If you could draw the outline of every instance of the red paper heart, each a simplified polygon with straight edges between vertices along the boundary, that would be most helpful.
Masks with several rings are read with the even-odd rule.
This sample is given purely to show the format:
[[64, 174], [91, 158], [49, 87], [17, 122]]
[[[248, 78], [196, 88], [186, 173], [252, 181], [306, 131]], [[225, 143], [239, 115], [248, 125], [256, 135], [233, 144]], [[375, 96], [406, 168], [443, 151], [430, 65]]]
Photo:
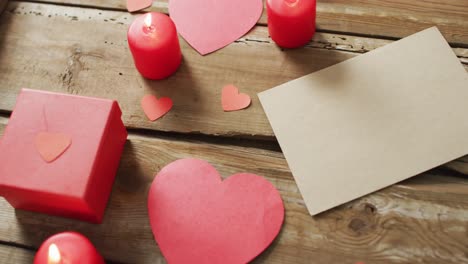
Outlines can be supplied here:
[[250, 105], [251, 101], [251, 99], [247, 94], [239, 93], [239, 92], [238, 88], [232, 85], [228, 85], [223, 88], [222, 93], [222, 106], [224, 111], [233, 111], [240, 110], [246, 108]]
[[127, 0], [127, 9], [129, 12], [133, 12], [144, 9], [151, 6], [153, 1], [151, 0]]
[[141, 103], [143, 110], [146, 115], [151, 121], [155, 121], [163, 116], [172, 108], [173, 104], [172, 100], [171, 99], [167, 97], [162, 97], [164, 98], [157, 99], [157, 97], [153, 95], [145, 95], [142, 100]]
[[168, 263], [211, 263], [236, 264], [249, 262], [268, 247], [279, 232], [284, 218], [284, 207], [279, 193], [272, 184], [262, 177], [253, 174], [243, 173], [233, 175], [223, 181], [215, 168], [205, 161], [194, 159], [182, 159], [165, 166], [157, 175], [149, 191], [148, 206], [151, 227], [155, 238]]
[[223, 47], [233, 42], [248, 32], [256, 23], [262, 14], [263, 8], [263, 0], [197, 0], [169, 0], [169, 10], [170, 16], [174, 21], [178, 31], [190, 45], [203, 55], [210, 53]]
[[68, 149], [71, 144], [71, 139], [68, 135], [60, 133], [41, 132], [36, 135], [35, 142], [35, 146], [37, 150], [41, 156], [45, 161], [49, 163], [54, 161], [64, 153]]

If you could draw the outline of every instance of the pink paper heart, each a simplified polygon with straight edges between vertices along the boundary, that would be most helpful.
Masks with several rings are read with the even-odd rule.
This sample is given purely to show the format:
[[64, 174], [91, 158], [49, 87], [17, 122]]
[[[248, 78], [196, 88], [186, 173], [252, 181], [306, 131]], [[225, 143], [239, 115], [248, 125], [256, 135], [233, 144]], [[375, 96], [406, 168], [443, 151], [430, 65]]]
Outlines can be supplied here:
[[233, 175], [223, 181], [215, 168], [205, 161], [194, 159], [182, 159], [171, 163], [163, 168], [156, 176], [149, 191], [148, 208], [151, 227], [155, 238], [168, 263], [176, 264], [197, 263], [216, 263], [231, 264], [246, 263], [252, 260], [270, 245], [279, 232], [284, 218], [284, 207], [279, 193], [273, 185], [262, 177], [253, 174], [243, 173]]
[[166, 114], [172, 107], [173, 103], [171, 99], [167, 97], [162, 97], [164, 98], [157, 99], [157, 97], [153, 95], [145, 95], [142, 100], [141, 103], [143, 110], [146, 115], [151, 121], [155, 121], [155, 120], [160, 118]]
[[251, 102], [251, 99], [247, 94], [241, 93], [240, 94], [238, 88], [232, 85], [228, 85], [223, 88], [222, 93], [222, 106], [224, 111], [234, 111], [243, 109], [249, 106]]
[[49, 163], [54, 161], [64, 153], [68, 149], [71, 144], [71, 138], [67, 135], [60, 133], [41, 132], [36, 135], [35, 142], [35, 146], [37, 150], [41, 156], [45, 161]]
[[262, 14], [263, 8], [263, 4], [262, 0], [215, 0], [169, 0], [169, 12], [176, 25], [178, 31], [188, 43], [202, 55], [210, 53], [226, 46], [246, 34], [256, 23]]
[[153, 1], [151, 0], [127, 0], [127, 9], [129, 12], [133, 12], [144, 9], [151, 6]]

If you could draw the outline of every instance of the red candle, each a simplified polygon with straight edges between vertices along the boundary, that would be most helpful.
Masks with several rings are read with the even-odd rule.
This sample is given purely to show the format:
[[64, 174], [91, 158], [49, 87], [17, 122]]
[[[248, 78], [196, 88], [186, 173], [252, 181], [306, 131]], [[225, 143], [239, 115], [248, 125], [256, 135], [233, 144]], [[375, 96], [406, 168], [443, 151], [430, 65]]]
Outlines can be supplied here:
[[80, 234], [75, 232], [64, 232], [55, 235], [47, 239], [40, 247], [34, 259], [34, 264], [76, 264], [80, 263], [93, 264], [105, 264], [103, 257], [100, 255], [92, 244], [87, 238]]
[[166, 14], [152, 12], [138, 17], [131, 25], [127, 33], [129, 47], [134, 59], [135, 65], [139, 72], [145, 77], [149, 79], [163, 79], [168, 77], [176, 71], [181, 63], [182, 55], [175, 25], [171, 19]]
[[268, 27], [271, 38], [280, 46], [286, 48], [294, 48], [302, 46], [308, 43], [315, 33], [316, 7], [316, 0], [267, 0]]

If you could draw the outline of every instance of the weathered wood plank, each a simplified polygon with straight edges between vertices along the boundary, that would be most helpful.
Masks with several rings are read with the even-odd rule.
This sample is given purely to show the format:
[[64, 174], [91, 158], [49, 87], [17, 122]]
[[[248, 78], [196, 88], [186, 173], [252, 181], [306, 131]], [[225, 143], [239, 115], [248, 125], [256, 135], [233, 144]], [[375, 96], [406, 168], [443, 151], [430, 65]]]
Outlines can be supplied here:
[[343, 32], [351, 32], [365, 35], [394, 37], [401, 38], [417, 32], [421, 30], [432, 26], [437, 25], [447, 40], [452, 43], [468, 44], [468, 2], [464, 0], [448, 0], [442, 1], [420, 0], [373, 0], [369, 1], [365, 0], [330, 0], [328, 1], [322, 1], [318, 6], [318, 16], [317, 21], [319, 29], [322, 29]]
[[0, 264], [21, 264], [32, 263], [34, 258], [35, 253], [32, 251], [24, 249], [11, 246], [4, 245], [0, 245]]
[[[146, 81], [136, 71], [126, 43], [126, 30], [132, 16], [126, 12], [103, 11], [50, 5], [13, 2], [1, 19], [0, 32], [3, 36], [0, 51], [0, 110], [11, 110], [20, 87], [28, 87], [84, 95], [116, 98], [123, 109], [125, 124], [130, 127], [182, 132], [198, 132], [206, 134], [241, 135], [259, 135], [272, 136], [272, 132], [257, 98], [256, 93], [307, 73], [330, 65], [354, 56], [345, 52], [337, 52], [320, 49], [311, 49], [306, 53], [299, 51], [283, 52], [270, 43], [252, 41], [236, 43], [210, 56], [201, 57], [182, 40], [184, 59], [182, 66], [175, 75], [165, 81]], [[224, 113], [221, 108], [220, 97], [221, 87], [232, 82], [253, 97], [253, 105], [246, 111]], [[147, 120], [140, 108], [139, 101], [145, 93], [155, 93], [159, 96], [170, 96], [174, 102], [174, 107], [166, 117], [153, 123]], [[306, 60], [318, 62], [314, 64], [306, 63]]]
[[[318, 30], [342, 32], [375, 36], [381, 36], [397, 38], [401, 38], [437, 24], [449, 42], [468, 45], [468, 2], [464, 0], [447, 0], [443, 1], [419, 0], [373, 0], [369, 1], [359, 0], [331, 0], [319, 1], [317, 7], [317, 24]], [[126, 0], [38, 0], [42, 2], [56, 3], [101, 8], [108, 8], [126, 10]], [[146, 11], [168, 12], [168, 0], [157, 0]], [[259, 24], [267, 24], [266, 11], [260, 19]]]
[[[22, 211], [15, 211], [1, 198], [0, 203], [0, 240], [16, 243], [31, 247], [38, 247], [45, 238], [57, 232], [68, 230], [76, 230], [88, 236], [107, 259], [129, 263], [165, 263], [153, 238], [147, 216], [147, 193], [155, 173], [168, 163], [179, 158], [192, 157], [204, 159], [212, 163], [224, 177], [239, 172], [246, 171], [264, 176], [278, 188], [285, 203], [286, 213], [285, 223], [279, 236], [270, 248], [257, 259], [254, 263], [355, 263], [360, 260], [369, 263], [466, 263], [468, 259], [468, 183], [467, 179], [429, 172], [313, 217], [308, 214], [300, 194], [281, 153], [251, 148], [172, 140], [134, 135], [130, 135], [124, 153], [103, 224], [97, 225]], [[0, 117], [0, 135], [7, 120]]]
[[[146, 81], [136, 72], [126, 41], [126, 30], [133, 16], [125, 12], [109, 11], [33, 3], [11, 2], [7, 10], [0, 19], [0, 75], [0, 110], [11, 111], [20, 88], [24, 87], [91, 96], [113, 98], [118, 100], [124, 112], [123, 118], [127, 127], [177, 132], [232, 136], [258, 136], [273, 139], [273, 134], [256, 95], [257, 93], [306, 74], [337, 63], [390, 42], [385, 40], [321, 33], [304, 49], [282, 51], [270, 41], [266, 27], [257, 27], [245, 37], [220, 51], [205, 57], [200, 56], [182, 40], [184, 60], [178, 72], [167, 80], [159, 81]], [[145, 93], [153, 93], [159, 96], [170, 96], [174, 101], [174, 107], [168, 115], [154, 123], [148, 121], [139, 106], [140, 100]], [[224, 113], [220, 105], [220, 94], [222, 86], [231, 82], [253, 98], [252, 106], [244, 111]], [[453, 49], [461, 58], [466, 57], [466, 49]]]

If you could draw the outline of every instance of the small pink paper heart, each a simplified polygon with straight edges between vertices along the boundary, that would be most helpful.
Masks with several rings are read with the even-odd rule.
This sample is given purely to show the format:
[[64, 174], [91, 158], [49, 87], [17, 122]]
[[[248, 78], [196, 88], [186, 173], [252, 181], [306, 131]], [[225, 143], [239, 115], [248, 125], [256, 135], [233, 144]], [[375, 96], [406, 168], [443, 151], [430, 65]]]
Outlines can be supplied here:
[[238, 88], [233, 85], [228, 85], [223, 88], [222, 93], [222, 106], [224, 111], [233, 111], [240, 110], [246, 108], [250, 105], [251, 101], [251, 99], [248, 95], [243, 93], [239, 93], [239, 92]]
[[68, 149], [71, 144], [71, 139], [68, 135], [60, 133], [41, 132], [36, 135], [35, 142], [35, 146], [37, 150], [41, 156], [45, 161], [49, 163], [54, 161], [64, 153]]
[[244, 35], [254, 26], [262, 14], [263, 8], [263, 0], [213, 0], [169, 0], [169, 15], [176, 25], [177, 30], [190, 45], [202, 55], [208, 54], [224, 47], [228, 45]]
[[157, 97], [153, 95], [145, 95], [141, 101], [141, 105], [143, 109], [144, 113], [145, 113], [149, 120], [154, 121], [160, 118], [166, 114], [172, 108], [173, 104], [173, 103], [171, 99], [167, 97], [163, 97], [159, 99], [157, 99]]
[[129, 12], [133, 12], [144, 9], [151, 6], [152, 4], [152, 0], [127, 0], [127, 9]]

